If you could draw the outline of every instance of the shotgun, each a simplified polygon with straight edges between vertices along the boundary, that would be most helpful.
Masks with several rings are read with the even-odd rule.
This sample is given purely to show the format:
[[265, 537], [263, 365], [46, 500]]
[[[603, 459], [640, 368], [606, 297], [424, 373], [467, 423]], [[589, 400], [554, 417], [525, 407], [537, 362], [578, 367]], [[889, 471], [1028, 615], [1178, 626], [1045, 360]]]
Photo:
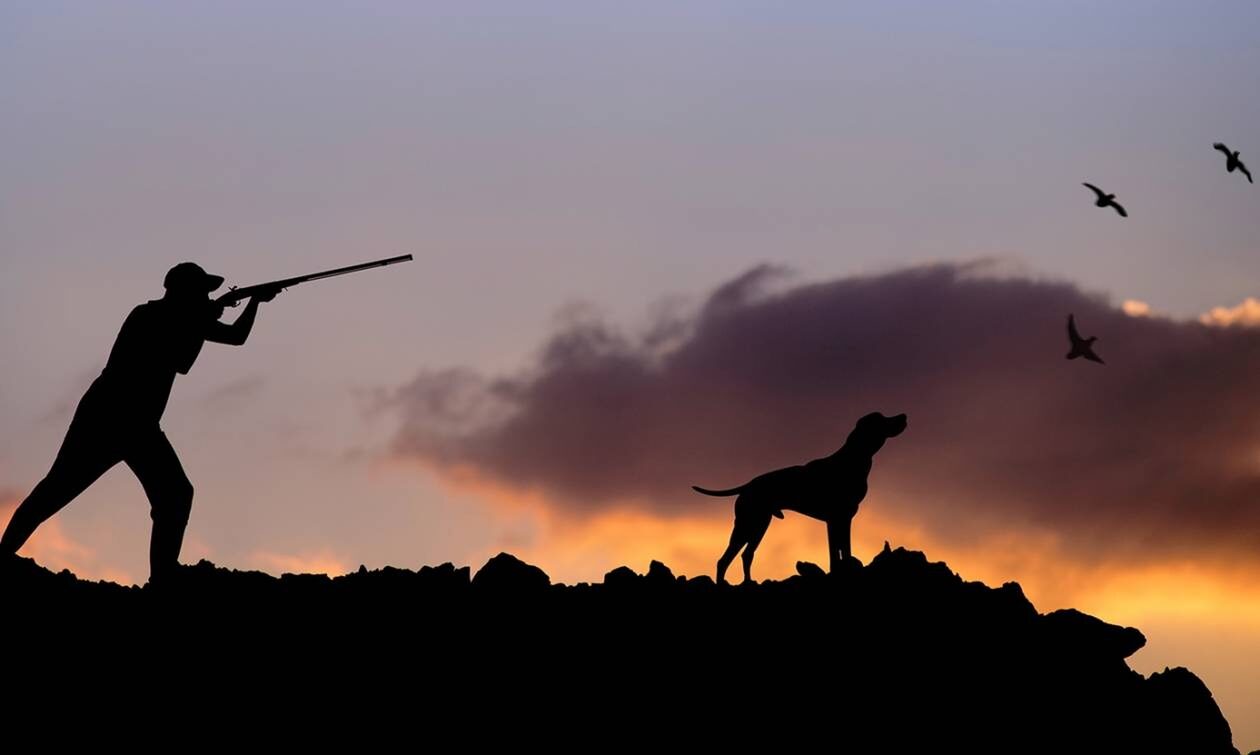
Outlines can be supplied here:
[[232, 287], [225, 293], [216, 299], [216, 303], [224, 307], [234, 307], [243, 300], [263, 291], [272, 290], [283, 290], [295, 285], [311, 281], [399, 263], [412, 260], [412, 254], [403, 255], [325, 271], [243, 287]]

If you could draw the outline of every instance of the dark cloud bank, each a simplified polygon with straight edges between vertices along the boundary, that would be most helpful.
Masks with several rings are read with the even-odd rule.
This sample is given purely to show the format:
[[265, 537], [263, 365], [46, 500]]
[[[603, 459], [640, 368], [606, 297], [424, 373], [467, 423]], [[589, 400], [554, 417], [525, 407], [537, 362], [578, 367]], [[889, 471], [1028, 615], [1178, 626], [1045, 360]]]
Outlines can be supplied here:
[[[464, 467], [509, 486], [541, 491], [573, 515], [628, 502], [665, 514], [728, 513], [728, 505], [692, 494], [689, 485], [730, 486], [768, 469], [828, 454], [841, 444], [856, 418], [867, 411], [908, 412], [911, 427], [877, 457], [868, 505], [924, 526], [936, 537], [963, 544], [1000, 530], [1053, 532], [1077, 556], [1169, 557], [1260, 554], [1260, 329], [1210, 327], [1197, 322], [1133, 316], [1070, 284], [999, 275], [992, 264], [942, 264], [787, 288], [778, 269], [760, 266], [717, 288], [694, 315], [656, 322], [646, 337], [634, 339], [595, 319], [570, 322], [544, 344], [537, 366], [520, 376], [489, 378], [461, 369], [423, 373], [387, 399], [403, 420], [393, 450], [442, 469]], [[1106, 366], [1065, 359], [1067, 313], [1073, 312], [1084, 335], [1095, 335]]]

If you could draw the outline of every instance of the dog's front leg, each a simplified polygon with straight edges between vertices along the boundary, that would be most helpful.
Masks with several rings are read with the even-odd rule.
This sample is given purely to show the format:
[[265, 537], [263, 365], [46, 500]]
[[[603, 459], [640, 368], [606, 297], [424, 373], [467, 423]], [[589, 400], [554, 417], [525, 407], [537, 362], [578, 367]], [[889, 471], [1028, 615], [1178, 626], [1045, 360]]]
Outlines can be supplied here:
[[830, 569], [831, 573], [837, 573], [841, 566], [843, 561], [852, 555], [850, 539], [851, 535], [851, 518], [845, 518], [841, 520], [828, 520], [827, 525]]

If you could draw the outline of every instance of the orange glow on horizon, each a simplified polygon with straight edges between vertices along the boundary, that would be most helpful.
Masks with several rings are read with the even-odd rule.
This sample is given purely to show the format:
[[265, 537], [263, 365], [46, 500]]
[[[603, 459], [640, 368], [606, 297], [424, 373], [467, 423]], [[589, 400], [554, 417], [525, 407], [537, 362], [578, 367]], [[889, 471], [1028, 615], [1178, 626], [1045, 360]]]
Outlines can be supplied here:
[[298, 554], [289, 554], [266, 551], [257, 551], [248, 556], [248, 562], [254, 567], [268, 573], [277, 575], [291, 573], [325, 574], [331, 576], [341, 576], [352, 570], [346, 562], [328, 551], [305, 552]]
[[[66, 533], [55, 516], [40, 526], [19, 552], [20, 556], [34, 559], [38, 564], [55, 572], [68, 569], [82, 579], [111, 581], [124, 585], [136, 584], [132, 576], [119, 569], [100, 562], [96, 549], [79, 542]], [[20, 501], [16, 499], [0, 501], [0, 521], [7, 524]]]
[[[1067, 554], [1060, 537], [1052, 532], [1010, 531], [987, 534], [983, 541], [962, 545], [937, 537], [915, 522], [898, 520], [881, 513], [877, 497], [866, 501], [854, 522], [854, 553], [867, 564], [885, 543], [923, 552], [933, 561], [944, 561], [961, 577], [995, 586], [1016, 581], [1041, 613], [1071, 606], [1120, 623], [1160, 615], [1211, 617], [1228, 616], [1230, 621], [1260, 627], [1260, 595], [1252, 567], [1186, 562], [1154, 564], [1083, 563]], [[733, 516], [730, 499], [714, 500], [710, 515], [673, 517], [657, 514], [641, 502], [628, 501], [583, 515], [555, 505], [544, 494], [513, 489], [485, 478], [471, 467], [436, 471], [435, 478], [443, 487], [482, 499], [491, 507], [529, 513], [539, 528], [536, 542], [514, 550], [514, 555], [542, 567], [556, 582], [599, 581], [606, 572], [623, 564], [643, 573], [652, 559], [662, 561], [678, 575], [713, 575], [716, 559], [727, 543]], [[796, 561], [827, 562], [825, 529], [822, 523], [788, 511], [785, 520], [775, 521], [757, 553], [752, 572], [757, 580], [781, 579], [796, 573]], [[497, 551], [489, 547], [469, 561], [476, 568]], [[728, 577], [738, 580], [738, 559]]]

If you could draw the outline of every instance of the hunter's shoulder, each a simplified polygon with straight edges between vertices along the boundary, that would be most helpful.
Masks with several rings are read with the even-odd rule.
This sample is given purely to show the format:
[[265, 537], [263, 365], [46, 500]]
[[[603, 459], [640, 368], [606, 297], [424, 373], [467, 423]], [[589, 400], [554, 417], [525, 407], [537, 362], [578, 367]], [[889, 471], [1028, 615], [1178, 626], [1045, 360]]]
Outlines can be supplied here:
[[126, 318], [128, 322], [139, 320], [162, 317], [164, 308], [162, 300], [150, 300], [138, 304], [131, 309]]

